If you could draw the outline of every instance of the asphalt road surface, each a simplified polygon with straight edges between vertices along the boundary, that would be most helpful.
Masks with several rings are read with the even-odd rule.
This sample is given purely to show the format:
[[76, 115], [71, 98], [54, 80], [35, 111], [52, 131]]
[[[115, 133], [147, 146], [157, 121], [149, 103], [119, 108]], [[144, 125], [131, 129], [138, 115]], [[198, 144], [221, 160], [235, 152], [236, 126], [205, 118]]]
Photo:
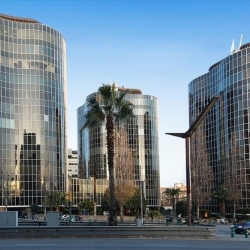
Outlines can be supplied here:
[[240, 240], [235, 239], [233, 240], [214, 240], [209, 239], [205, 240], [199, 240], [191, 239], [193, 240], [177, 239], [76, 239], [70, 238], [68, 239], [11, 239], [1, 240], [0, 249], [9, 249], [13, 250], [17, 249], [21, 250], [33, 249], [37, 250], [44, 249], [48, 250], [53, 249], [53, 250], [62, 249], [80, 249], [97, 250], [95, 249], [110, 250], [114, 249], [123, 250], [129, 250], [140, 249], [151, 250], [166, 249], [170, 250], [175, 249], [182, 250], [194, 249], [209, 250], [222, 249], [233, 250], [238, 249], [245, 250], [249, 250], [250, 239]]
[[17, 250], [27, 250], [32, 249], [39, 250], [44, 249], [48, 250], [67, 249], [100, 250], [110, 250], [114, 249], [123, 250], [132, 250], [136, 249], [155, 250], [161, 249], [176, 250], [187, 250], [191, 249], [208, 250], [224, 249], [229, 250], [233, 250], [237, 249], [246, 250], [250, 250], [250, 234], [249, 238], [245, 238], [244, 234], [239, 235], [235, 234], [235, 236], [231, 237], [230, 225], [218, 225], [217, 238], [213, 239], [139, 239], [116, 239], [118, 238], [111, 239], [99, 238], [95, 239], [75, 238], [55, 238], [47, 239], [49, 238], [39, 239], [0, 239], [0, 249]]

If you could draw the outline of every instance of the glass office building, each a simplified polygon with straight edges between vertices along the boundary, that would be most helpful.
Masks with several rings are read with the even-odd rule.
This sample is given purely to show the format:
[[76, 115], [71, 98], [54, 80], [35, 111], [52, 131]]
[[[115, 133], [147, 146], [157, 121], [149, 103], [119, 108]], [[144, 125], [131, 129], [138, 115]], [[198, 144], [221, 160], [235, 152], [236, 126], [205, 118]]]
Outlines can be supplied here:
[[[135, 182], [139, 187], [139, 182], [141, 179], [144, 183], [143, 188], [147, 203], [149, 208], [156, 208], [160, 206], [160, 180], [159, 157], [158, 117], [158, 102], [155, 97], [148, 95], [143, 95], [141, 91], [136, 89], [128, 89], [127, 99], [135, 105], [135, 117], [125, 124], [123, 124], [123, 133], [119, 129], [120, 144], [124, 143], [124, 150], [120, 147], [118, 142], [115, 147], [115, 169], [118, 165], [118, 157], [122, 155], [127, 149], [131, 155], [134, 175], [133, 176]], [[106, 144], [106, 131], [104, 123], [90, 129], [81, 130], [85, 120], [84, 116], [87, 110], [86, 102], [83, 106], [79, 107], [77, 111], [78, 127], [79, 176], [81, 178], [87, 179], [94, 175], [94, 169], [96, 169], [96, 179], [108, 179], [107, 151]], [[95, 95], [98, 100], [98, 93], [93, 93], [87, 97], [87, 99]], [[123, 91], [127, 89], [118, 87], [118, 91]], [[115, 136], [118, 137], [118, 131]]]
[[[250, 133], [249, 135], [250, 121], [249, 117], [250, 107], [250, 78], [250, 43], [238, 47], [238, 49], [231, 51], [230, 55], [210, 67], [209, 72], [193, 80], [189, 85], [189, 120], [190, 126], [204, 108], [214, 96], [220, 96], [220, 98], [216, 103], [206, 117], [203, 124], [205, 129], [206, 142], [206, 146], [209, 158], [209, 163], [212, 169], [213, 175], [212, 190], [219, 190], [231, 176], [227, 175], [233, 152], [237, 169], [234, 173], [234, 179], [238, 180], [237, 191], [243, 196], [237, 207], [248, 207], [250, 204], [250, 174], [249, 153]], [[214, 212], [218, 212], [219, 208], [218, 202], [210, 200], [206, 205]], [[226, 208], [226, 212], [229, 213], [232, 211], [232, 205], [229, 197]], [[191, 171], [192, 169], [192, 160], [191, 162]], [[191, 140], [191, 144], [195, 142]]]
[[65, 40], [59, 32], [32, 19], [14, 17], [0, 14], [0, 49], [1, 53], [0, 62], [0, 165], [0, 208], [28, 207], [32, 204], [42, 205], [44, 196], [51, 191], [65, 191], [65, 176], [67, 148], [66, 141], [66, 51]]

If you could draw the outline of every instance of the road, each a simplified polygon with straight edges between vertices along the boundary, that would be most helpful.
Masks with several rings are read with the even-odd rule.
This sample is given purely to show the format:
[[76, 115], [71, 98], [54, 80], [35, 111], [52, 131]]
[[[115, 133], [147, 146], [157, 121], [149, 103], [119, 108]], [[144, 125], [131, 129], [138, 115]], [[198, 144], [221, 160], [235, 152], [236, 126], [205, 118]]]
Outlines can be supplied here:
[[189, 240], [181, 239], [183, 240], [175, 239], [74, 239], [70, 238], [70, 239], [22, 239], [1, 240], [1, 244], [0, 249], [6, 249], [21, 250], [34, 249], [39, 250], [44, 249], [48, 250], [53, 249], [53, 250], [62, 249], [78, 249], [99, 250], [97, 249], [108, 250], [117, 249], [121, 250], [148, 249], [152, 250], [157, 249], [179, 250], [198, 249], [207, 250], [222, 249], [233, 250], [238, 249], [245, 250], [249, 250], [249, 244], [250, 240], [241, 241], [235, 240], [236, 241], [218, 240]]
[[234, 237], [231, 237], [231, 225], [217, 225], [218, 230], [217, 233], [218, 239], [222, 240], [233, 241], [248, 241], [250, 244], [250, 236], [249, 234], [249, 238], [245, 238], [245, 235], [243, 234], [234, 234]]
[[218, 231], [216, 239], [142, 239], [111, 239], [99, 238], [95, 239], [79, 238], [63, 238], [39, 239], [1, 239], [0, 249], [13, 250], [22, 250], [33, 249], [37, 250], [46, 249], [46, 250], [69, 249], [98, 250], [110, 250], [114, 249], [125, 250], [143, 249], [148, 250], [160, 249], [177, 250], [186, 250], [190, 249], [205, 250], [224, 249], [231, 250], [239, 249], [244, 250], [249, 250], [250, 238], [246, 238], [243, 234], [239, 235], [235, 235], [235, 237], [231, 237], [230, 225], [218, 225]]

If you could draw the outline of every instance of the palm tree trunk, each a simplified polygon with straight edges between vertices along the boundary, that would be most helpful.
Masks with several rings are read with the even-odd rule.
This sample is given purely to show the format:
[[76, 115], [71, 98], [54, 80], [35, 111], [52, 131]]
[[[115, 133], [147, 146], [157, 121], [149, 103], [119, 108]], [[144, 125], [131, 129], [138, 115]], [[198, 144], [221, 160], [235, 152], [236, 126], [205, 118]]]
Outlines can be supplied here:
[[114, 125], [113, 118], [111, 117], [107, 117], [106, 127], [107, 133], [106, 139], [107, 143], [108, 159], [109, 180], [109, 188], [110, 192], [109, 203], [109, 220], [108, 224], [113, 226], [116, 225], [116, 213], [115, 194], [114, 175]]
[[221, 216], [225, 216], [225, 202], [226, 201], [222, 200], [220, 202], [220, 210]]
[[172, 208], [174, 212], [175, 209], [175, 199], [173, 195], [172, 200]]

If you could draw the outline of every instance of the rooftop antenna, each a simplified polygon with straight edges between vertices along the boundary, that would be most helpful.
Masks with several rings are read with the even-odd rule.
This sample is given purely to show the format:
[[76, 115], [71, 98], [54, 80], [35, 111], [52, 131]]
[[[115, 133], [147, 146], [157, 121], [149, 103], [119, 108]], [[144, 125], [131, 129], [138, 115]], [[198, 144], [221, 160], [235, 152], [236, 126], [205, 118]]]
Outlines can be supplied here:
[[234, 39], [233, 39], [230, 52], [232, 54], [235, 50], [234, 43]]
[[243, 35], [242, 33], [240, 39], [239, 47], [240, 49], [242, 42]]

